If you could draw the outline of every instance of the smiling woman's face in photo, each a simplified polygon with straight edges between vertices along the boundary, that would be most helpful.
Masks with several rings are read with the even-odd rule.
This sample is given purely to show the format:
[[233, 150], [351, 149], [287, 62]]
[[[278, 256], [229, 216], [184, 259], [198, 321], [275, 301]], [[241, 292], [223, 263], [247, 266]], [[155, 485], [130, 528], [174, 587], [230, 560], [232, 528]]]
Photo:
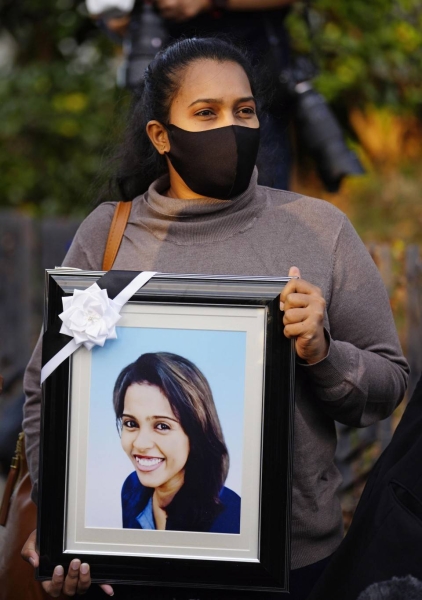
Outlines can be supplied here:
[[190, 449], [189, 440], [173, 411], [167, 398], [157, 386], [143, 383], [130, 385], [126, 391], [122, 419], [122, 427], [121, 444], [134, 466], [139, 479], [143, 486], [154, 488], [161, 487], [175, 489], [180, 489], [184, 481], [184, 472]]

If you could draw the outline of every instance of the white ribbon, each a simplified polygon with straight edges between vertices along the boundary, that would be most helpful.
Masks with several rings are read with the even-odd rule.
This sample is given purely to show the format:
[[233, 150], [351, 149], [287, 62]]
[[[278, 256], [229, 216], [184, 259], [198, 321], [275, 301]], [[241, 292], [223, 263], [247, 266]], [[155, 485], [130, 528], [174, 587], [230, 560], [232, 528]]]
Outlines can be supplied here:
[[74, 289], [73, 295], [62, 299], [64, 310], [59, 316], [63, 323], [59, 332], [73, 337], [73, 339], [45, 364], [41, 371], [41, 385], [48, 376], [65, 360], [76, 350], [83, 345], [90, 351], [95, 345], [104, 346], [107, 339], [117, 339], [115, 326], [121, 317], [120, 311], [130, 298], [154, 276], [157, 272], [142, 272], [135, 277], [113, 300], [108, 297], [107, 290], [101, 288], [95, 283], [84, 291]]

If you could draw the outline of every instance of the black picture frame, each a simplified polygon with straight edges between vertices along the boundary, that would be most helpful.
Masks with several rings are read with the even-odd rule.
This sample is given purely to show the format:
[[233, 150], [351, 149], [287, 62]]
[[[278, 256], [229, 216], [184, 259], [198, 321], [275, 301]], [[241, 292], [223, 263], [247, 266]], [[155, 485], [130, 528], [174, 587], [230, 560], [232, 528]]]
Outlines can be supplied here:
[[[35, 576], [40, 580], [50, 579], [55, 565], [62, 564], [66, 571], [72, 559], [77, 558], [89, 563], [93, 582], [126, 583], [142, 585], [151, 598], [165, 590], [197, 592], [204, 598], [208, 592], [229, 598], [244, 591], [247, 597], [276, 597], [288, 591], [289, 579], [294, 394], [294, 344], [283, 336], [282, 314], [279, 308], [279, 294], [290, 278], [241, 277], [157, 274], [130, 299], [129, 303], [156, 306], [165, 304], [171, 307], [183, 305], [261, 308], [265, 309], [264, 397], [256, 400], [263, 403], [263, 421], [255, 425], [261, 430], [261, 445], [259, 505], [258, 560], [251, 561], [132, 556], [90, 553], [86, 556], [66, 551], [65, 543], [67, 489], [68, 481], [70, 393], [70, 358], [59, 365], [43, 384], [38, 513], [38, 544], [40, 555], [40, 564]], [[62, 311], [62, 298], [73, 294], [75, 289], [84, 290], [96, 282], [107, 288], [109, 296], [113, 297], [113, 287], [119, 279], [119, 272], [97, 272], [58, 269], [46, 271], [44, 331], [52, 333], [48, 344], [43, 349], [43, 363], [57, 351], [54, 340], [59, 340], [61, 322], [58, 316]]]

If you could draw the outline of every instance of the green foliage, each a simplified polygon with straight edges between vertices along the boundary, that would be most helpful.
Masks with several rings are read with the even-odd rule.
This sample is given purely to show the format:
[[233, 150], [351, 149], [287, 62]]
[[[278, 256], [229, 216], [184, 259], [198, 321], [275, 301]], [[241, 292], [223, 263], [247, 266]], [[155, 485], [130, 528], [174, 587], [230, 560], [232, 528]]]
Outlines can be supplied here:
[[104, 57], [112, 55], [112, 47], [103, 36], [97, 36], [97, 28], [89, 17], [83, 0], [25, 0], [25, 2], [16, 2], [16, 0], [4, 0], [0, 9], [0, 21], [3, 27], [13, 36], [18, 46], [17, 64], [20, 66], [39, 61], [65, 60], [77, 58], [87, 47], [94, 43], [98, 47], [101, 43], [101, 52]]
[[405, 240], [407, 244], [415, 244], [422, 245], [422, 206], [420, 200], [420, 192], [422, 180], [420, 169], [413, 165], [399, 172], [380, 173], [373, 172], [350, 184], [348, 190], [343, 196], [343, 206], [363, 240], [367, 243], [375, 242], [393, 245], [400, 241]]
[[420, 84], [420, 75], [422, 71], [422, 4], [419, 0], [359, 0], [336, 2], [329, 0], [314, 0], [310, 5], [310, 22], [314, 33], [312, 42], [303, 17], [304, 4], [300, 2], [295, 3], [288, 24], [293, 45], [299, 53], [315, 53], [321, 71], [316, 81], [316, 86], [327, 99], [347, 106], [371, 103], [383, 106], [387, 105], [401, 111], [411, 111], [420, 110], [422, 105], [422, 88]]
[[0, 196], [2, 205], [13, 207], [23, 206], [34, 214], [75, 214], [87, 212], [89, 204], [95, 192], [92, 185], [99, 170], [105, 144], [112, 134], [110, 124], [114, 121], [116, 97], [113, 76], [104, 66], [98, 67], [85, 74], [70, 74], [64, 62], [55, 62], [49, 65], [34, 63], [21, 68], [18, 73], [4, 77], [0, 85], [0, 169], [3, 175], [0, 179]]
[[4, 65], [0, 80], [0, 207], [20, 207], [32, 214], [86, 214], [96, 194], [95, 183], [106, 144], [117, 137], [111, 128], [126, 109], [128, 93], [116, 91], [113, 58], [114, 47], [96, 28], [86, 14], [83, 3], [76, 0], [27, 0], [26, 4], [11, 2], [2, 10], [2, 21], [16, 42], [17, 51], [14, 66]]

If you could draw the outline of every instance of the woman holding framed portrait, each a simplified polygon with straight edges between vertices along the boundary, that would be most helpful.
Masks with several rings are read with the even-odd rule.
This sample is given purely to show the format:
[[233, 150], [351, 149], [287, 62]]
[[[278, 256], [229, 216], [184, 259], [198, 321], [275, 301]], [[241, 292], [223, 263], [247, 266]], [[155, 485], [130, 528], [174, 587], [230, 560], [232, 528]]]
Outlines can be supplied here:
[[[374, 263], [346, 216], [329, 203], [257, 185], [256, 159], [259, 147], [259, 116], [263, 110], [260, 91], [251, 65], [241, 51], [223, 40], [194, 38], [180, 41], [160, 52], [145, 72], [144, 80], [136, 91], [124, 140], [119, 148], [119, 165], [109, 193], [80, 227], [64, 262], [66, 266], [99, 271], [117, 201], [132, 201], [129, 219], [112, 269], [122, 270], [262, 276], [292, 275], [280, 298], [285, 336], [296, 341], [297, 364], [292, 513], [292, 551], [290, 596], [295, 600], [304, 599], [343, 537], [342, 516], [337, 493], [341, 478], [334, 464], [336, 441], [335, 421], [361, 427], [387, 417], [401, 400], [406, 387], [408, 368], [399, 344], [386, 291]], [[39, 344], [27, 369], [25, 384], [27, 397], [24, 424], [35, 499], [37, 492], [40, 401], [39, 379], [41, 352]], [[76, 561], [74, 570], [58, 569], [44, 587], [53, 595], [62, 589], [68, 594], [87, 591], [90, 581], [88, 565]], [[33, 535], [22, 552], [35, 565], [38, 560]], [[137, 598], [140, 591], [121, 586], [118, 597]]]

